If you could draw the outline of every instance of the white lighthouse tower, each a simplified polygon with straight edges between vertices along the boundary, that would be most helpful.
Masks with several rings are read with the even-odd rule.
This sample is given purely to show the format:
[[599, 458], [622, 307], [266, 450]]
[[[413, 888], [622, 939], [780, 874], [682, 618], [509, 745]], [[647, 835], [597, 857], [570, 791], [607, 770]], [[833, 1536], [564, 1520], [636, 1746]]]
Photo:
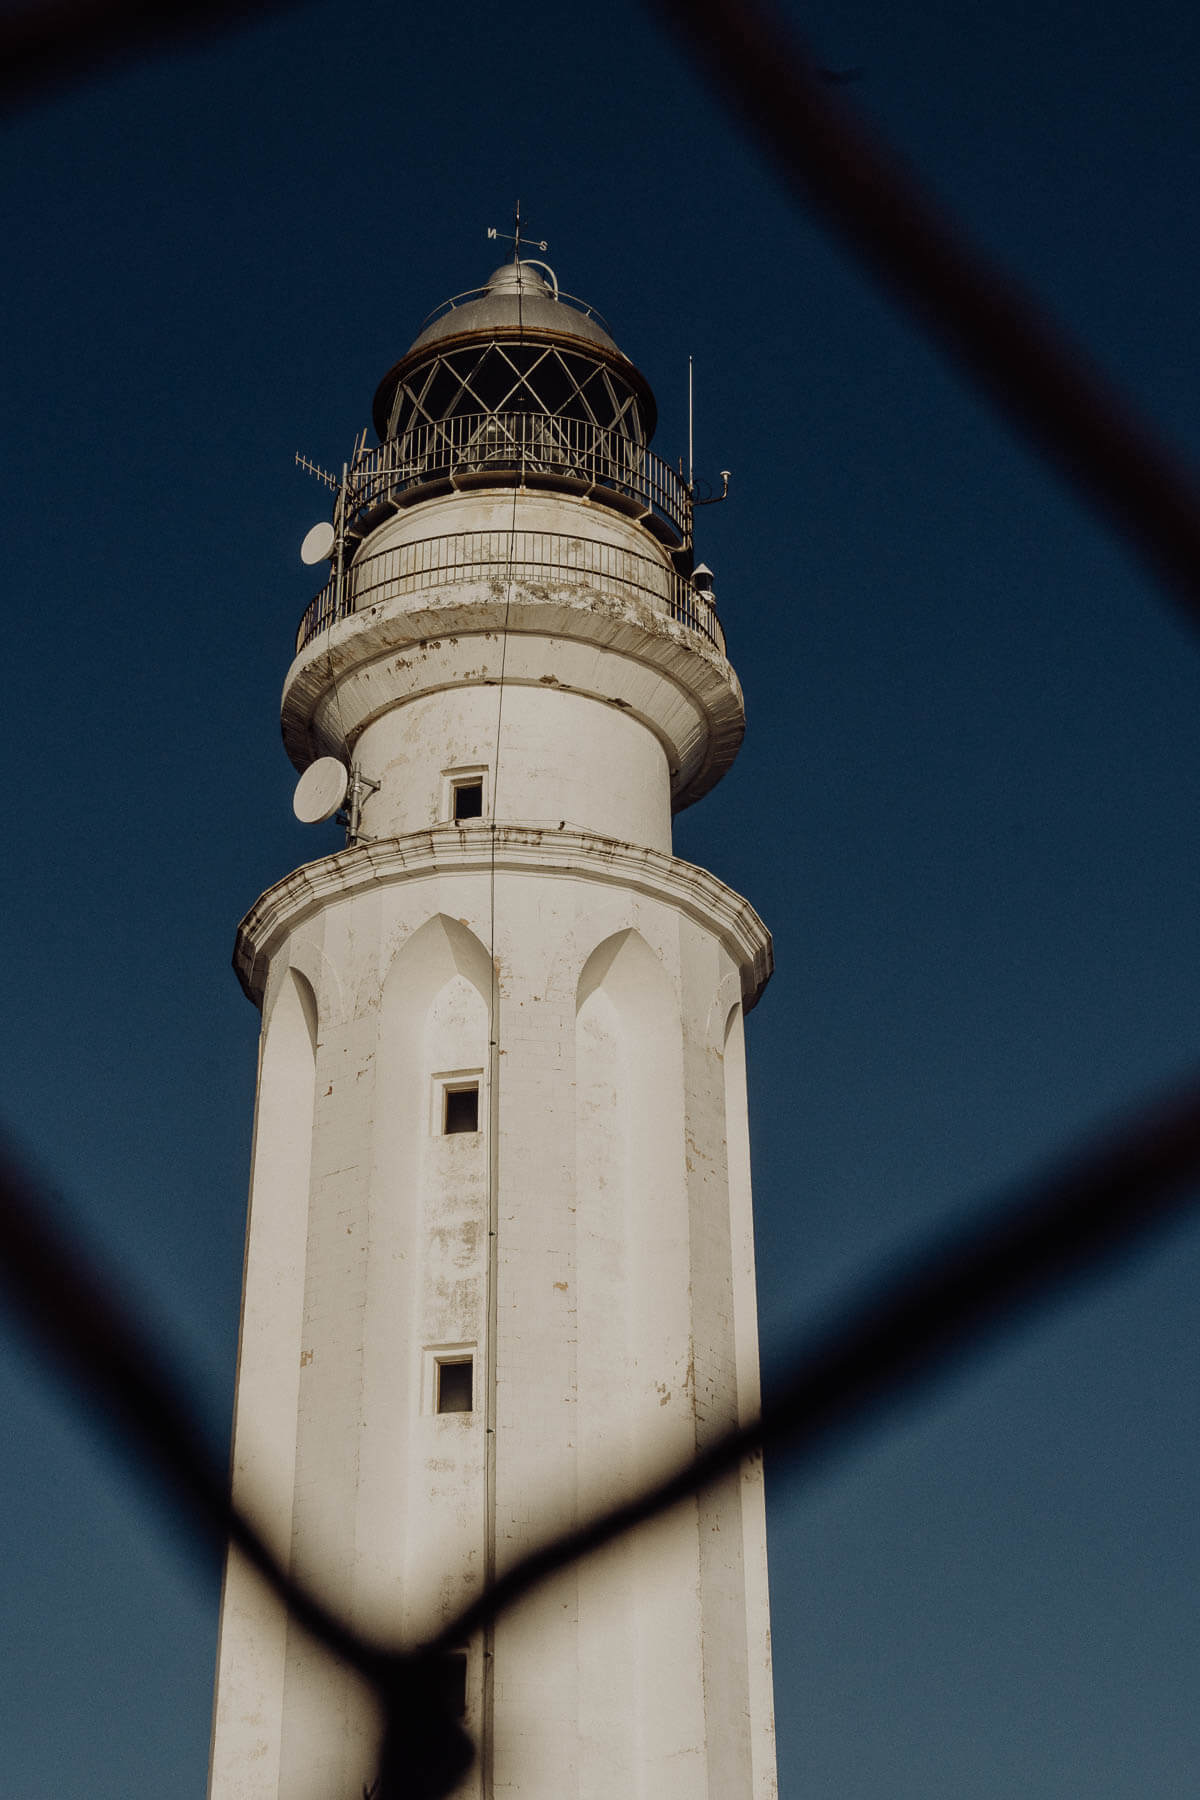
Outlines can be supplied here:
[[[771, 970], [770, 936], [750, 906], [710, 874], [672, 857], [671, 814], [701, 797], [733, 762], [743, 731], [743, 703], [708, 589], [695, 581], [689, 485], [648, 449], [656, 418], [652, 391], [592, 310], [560, 293], [552, 270], [519, 258], [437, 313], [376, 393], [377, 447], [360, 448], [338, 488], [328, 584], [304, 614], [282, 701], [283, 739], [298, 770], [332, 757], [348, 774], [348, 848], [301, 868], [264, 893], [238, 930], [235, 967], [263, 1017], [235, 1422], [234, 1491], [290, 1566], [368, 1632], [413, 1642], [440, 1629], [487, 1581], [547, 1535], [634, 1491], [757, 1410], [758, 1370], [743, 1025]], [[762, 1471], [756, 1462], [637, 1535], [571, 1570], [461, 1651], [462, 1707], [480, 1758], [459, 1792], [473, 1800], [766, 1800], [775, 1790]], [[324, 1658], [231, 1555], [222, 1608], [209, 1800], [358, 1800], [372, 1775], [374, 1719], [353, 1677]]]

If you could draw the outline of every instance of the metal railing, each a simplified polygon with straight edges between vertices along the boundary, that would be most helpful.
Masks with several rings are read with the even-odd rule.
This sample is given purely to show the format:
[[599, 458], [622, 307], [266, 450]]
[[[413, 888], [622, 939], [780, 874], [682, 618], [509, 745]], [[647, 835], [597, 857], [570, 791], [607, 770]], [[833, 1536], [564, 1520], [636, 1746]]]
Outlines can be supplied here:
[[352, 532], [366, 530], [371, 513], [429, 486], [462, 486], [493, 478], [500, 484], [548, 485], [588, 496], [638, 518], [674, 545], [690, 544], [692, 536], [692, 497], [682, 476], [644, 446], [618, 432], [587, 421], [533, 412], [461, 414], [412, 426], [400, 435], [362, 453], [350, 471], [346, 501], [346, 528]]
[[[488, 297], [494, 290], [484, 286], [467, 290], [446, 300], [430, 311], [422, 322], [421, 331], [425, 331], [434, 321], [463, 306]], [[606, 318], [594, 307], [580, 298], [560, 290], [555, 281], [552, 298], [555, 302], [568, 306], [593, 320], [611, 336], [611, 328]]]
[[296, 641], [297, 654], [337, 621], [377, 601], [428, 588], [479, 581], [516, 582], [526, 586], [582, 578], [597, 594], [626, 599], [631, 589], [659, 612], [699, 633], [724, 655], [725, 638], [713, 603], [685, 578], [660, 561], [603, 542], [554, 533], [496, 530], [448, 534], [403, 544], [350, 564], [343, 572], [340, 599], [335, 575], [311, 602], [300, 621]]

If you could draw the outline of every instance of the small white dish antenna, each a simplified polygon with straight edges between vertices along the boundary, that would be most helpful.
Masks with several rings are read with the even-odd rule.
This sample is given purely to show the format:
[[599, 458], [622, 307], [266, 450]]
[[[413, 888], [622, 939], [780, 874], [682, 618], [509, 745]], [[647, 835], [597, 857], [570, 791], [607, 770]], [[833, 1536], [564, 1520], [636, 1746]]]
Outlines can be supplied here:
[[345, 800], [349, 785], [349, 771], [337, 758], [327, 756], [319, 759], [310, 765], [301, 776], [294, 794], [293, 807], [296, 818], [303, 823], [314, 824], [326, 821], [337, 812]]
[[329, 558], [333, 550], [335, 542], [335, 533], [332, 524], [326, 521], [322, 521], [312, 527], [307, 533], [303, 540], [300, 551], [301, 560], [307, 565], [313, 565]]

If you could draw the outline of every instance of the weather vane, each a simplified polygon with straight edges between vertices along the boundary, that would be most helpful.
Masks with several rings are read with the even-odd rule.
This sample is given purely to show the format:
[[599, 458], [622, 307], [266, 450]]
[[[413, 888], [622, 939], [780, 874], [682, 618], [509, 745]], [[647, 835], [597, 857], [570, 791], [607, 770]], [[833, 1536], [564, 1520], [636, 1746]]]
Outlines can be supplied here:
[[[518, 263], [523, 242], [520, 203], [518, 198], [514, 214], [514, 230], [513, 234], [501, 233], [495, 228], [487, 228], [487, 239], [492, 240], [502, 239], [514, 244], [513, 261]], [[537, 249], [544, 253], [548, 250], [548, 242], [544, 240], [529, 240], [529, 246]]]

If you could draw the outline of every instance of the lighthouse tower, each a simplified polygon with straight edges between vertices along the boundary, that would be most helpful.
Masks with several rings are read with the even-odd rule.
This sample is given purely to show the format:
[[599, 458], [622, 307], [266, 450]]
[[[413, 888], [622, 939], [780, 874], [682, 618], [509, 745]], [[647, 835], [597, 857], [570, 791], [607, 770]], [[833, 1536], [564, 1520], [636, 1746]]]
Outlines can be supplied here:
[[[743, 702], [705, 576], [694, 569], [690, 487], [648, 448], [657, 417], [651, 389], [592, 309], [562, 294], [551, 269], [519, 258], [440, 309], [375, 394], [376, 447], [360, 447], [338, 487], [327, 584], [303, 616], [282, 699], [283, 740], [295, 765], [347, 780], [348, 844], [270, 887], [239, 927], [235, 969], [263, 1016], [234, 1435], [234, 1492], [292, 1568], [367, 1632], [411, 1642], [433, 1633], [533, 1544], [631, 1493], [757, 1411], [758, 1371], [743, 1021], [771, 972], [771, 938], [750, 905], [709, 873], [672, 857], [671, 815], [701, 797], [731, 765], [743, 732]], [[557, 1579], [458, 1654], [462, 1710], [480, 1757], [459, 1791], [468, 1800], [764, 1800], [775, 1791], [762, 1476], [757, 1462]], [[327, 1661], [232, 1554], [222, 1604], [209, 1800], [357, 1800], [371, 1780], [375, 1719], [353, 1676]]]

